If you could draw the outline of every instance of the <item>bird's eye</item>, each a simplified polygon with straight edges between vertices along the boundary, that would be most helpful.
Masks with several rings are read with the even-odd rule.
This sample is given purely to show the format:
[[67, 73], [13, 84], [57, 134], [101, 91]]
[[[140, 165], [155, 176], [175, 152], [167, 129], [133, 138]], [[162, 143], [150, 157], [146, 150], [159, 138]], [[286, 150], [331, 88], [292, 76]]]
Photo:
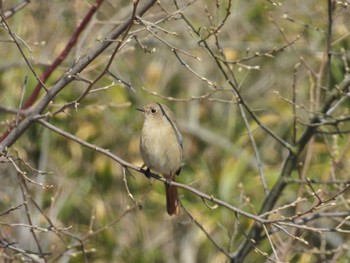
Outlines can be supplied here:
[[156, 113], [158, 111], [154, 108], [152, 108], [151, 111], [151, 113]]

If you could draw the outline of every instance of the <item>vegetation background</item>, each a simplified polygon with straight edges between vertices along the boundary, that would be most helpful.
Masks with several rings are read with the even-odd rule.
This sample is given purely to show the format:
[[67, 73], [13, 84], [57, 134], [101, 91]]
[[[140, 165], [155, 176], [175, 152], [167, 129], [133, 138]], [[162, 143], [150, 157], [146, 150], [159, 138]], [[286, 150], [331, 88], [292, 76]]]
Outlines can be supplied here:
[[[33, 1], [1, 0], [0, 38], [0, 217], [0, 258], [2, 262], [269, 262], [349, 262], [349, 182], [350, 166], [349, 107], [350, 13], [348, 0], [299, 1], [189, 0], [157, 1], [113, 1], [109, 0]], [[184, 166], [178, 179], [183, 207], [180, 216], [170, 217], [166, 214], [163, 182], [155, 178], [147, 179], [139, 168], [142, 164], [139, 148], [139, 137], [144, 117], [134, 109], [154, 101], [164, 103], [174, 111], [184, 138]], [[112, 39], [107, 33], [121, 27], [121, 33]], [[146, 5], [143, 16], [136, 12]], [[45, 88], [37, 82], [40, 77], [45, 84]]]

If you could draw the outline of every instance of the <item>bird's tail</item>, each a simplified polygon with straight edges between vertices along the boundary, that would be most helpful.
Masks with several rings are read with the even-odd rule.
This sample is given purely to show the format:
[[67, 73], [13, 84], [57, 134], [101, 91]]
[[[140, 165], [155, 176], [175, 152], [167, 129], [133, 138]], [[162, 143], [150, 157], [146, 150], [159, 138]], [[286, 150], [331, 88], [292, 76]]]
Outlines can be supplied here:
[[[168, 183], [165, 183], [166, 196], [167, 212], [170, 215], [178, 215], [180, 212], [180, 207], [178, 193], [177, 187]], [[175, 177], [174, 176], [172, 181], [175, 181]]]

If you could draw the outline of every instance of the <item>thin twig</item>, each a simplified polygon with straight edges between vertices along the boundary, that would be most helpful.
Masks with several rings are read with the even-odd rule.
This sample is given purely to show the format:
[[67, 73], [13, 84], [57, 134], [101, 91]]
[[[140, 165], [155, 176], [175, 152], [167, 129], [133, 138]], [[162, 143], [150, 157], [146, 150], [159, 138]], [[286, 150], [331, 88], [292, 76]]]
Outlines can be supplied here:
[[[103, 154], [117, 162], [124, 167], [126, 167], [146, 175], [146, 174], [159, 181], [166, 183], [167, 181], [166, 179], [156, 174], [147, 171], [126, 161], [110, 152], [110, 151], [89, 143], [69, 133], [64, 131], [49, 123], [39, 118], [38, 122], [47, 128], [67, 138], [80, 144], [85, 147], [86, 147]], [[216, 204], [226, 208], [234, 212], [242, 215], [252, 219], [260, 223], [266, 223], [270, 221], [263, 219], [258, 216], [249, 213], [243, 210], [237, 208], [231, 205], [230, 204], [212, 196], [204, 193], [192, 187], [176, 182], [171, 182], [176, 186], [191, 192], [201, 198], [212, 202]]]
[[228, 252], [222, 247], [218, 244], [218, 243], [204, 227], [203, 225], [199, 223], [189, 211], [182, 205], [183, 210], [185, 211], [187, 215], [191, 220], [193, 222], [194, 222], [197, 227], [201, 229], [201, 230], [207, 237], [215, 246], [215, 247], [229, 258], [230, 258], [230, 256]]
[[[56, 83], [35, 106], [31, 111], [31, 113], [21, 121], [17, 127], [13, 129], [7, 134], [3, 136], [0, 140], [0, 155], [4, 154], [10, 146], [12, 146], [15, 142], [28, 128], [32, 124], [34, 120], [33, 118], [39, 114], [41, 114], [56, 96], [70, 83], [75, 79], [70, 76], [72, 75], [77, 75], [83, 70], [97, 57], [106, 49], [113, 43], [109, 41], [104, 41], [95, 46], [88, 54], [82, 57], [68, 70], [69, 74], [66, 74], [59, 79]], [[106, 37], [106, 39], [116, 39], [122, 35], [129, 27], [133, 22], [134, 16], [130, 16], [121, 24], [112, 30]], [[156, 0], [149, 0], [144, 2], [144, 5], [136, 10], [135, 16], [142, 16], [146, 11], [152, 7]]]

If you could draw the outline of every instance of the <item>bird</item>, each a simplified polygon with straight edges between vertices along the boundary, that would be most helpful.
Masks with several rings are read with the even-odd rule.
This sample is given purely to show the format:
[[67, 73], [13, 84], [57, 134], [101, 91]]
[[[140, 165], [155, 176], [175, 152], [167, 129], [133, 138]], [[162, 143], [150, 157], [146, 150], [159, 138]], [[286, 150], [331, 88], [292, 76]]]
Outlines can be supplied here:
[[160, 103], [151, 103], [141, 108], [136, 109], [144, 113], [144, 122], [140, 138], [140, 150], [144, 163], [143, 167], [146, 166], [148, 171], [153, 170], [162, 174], [167, 180], [165, 184], [167, 213], [170, 215], [178, 215], [180, 212], [180, 205], [177, 187], [170, 183], [176, 181], [176, 175], [179, 175], [181, 170], [183, 158], [183, 137], [179, 130], [174, 114], [167, 106]]

